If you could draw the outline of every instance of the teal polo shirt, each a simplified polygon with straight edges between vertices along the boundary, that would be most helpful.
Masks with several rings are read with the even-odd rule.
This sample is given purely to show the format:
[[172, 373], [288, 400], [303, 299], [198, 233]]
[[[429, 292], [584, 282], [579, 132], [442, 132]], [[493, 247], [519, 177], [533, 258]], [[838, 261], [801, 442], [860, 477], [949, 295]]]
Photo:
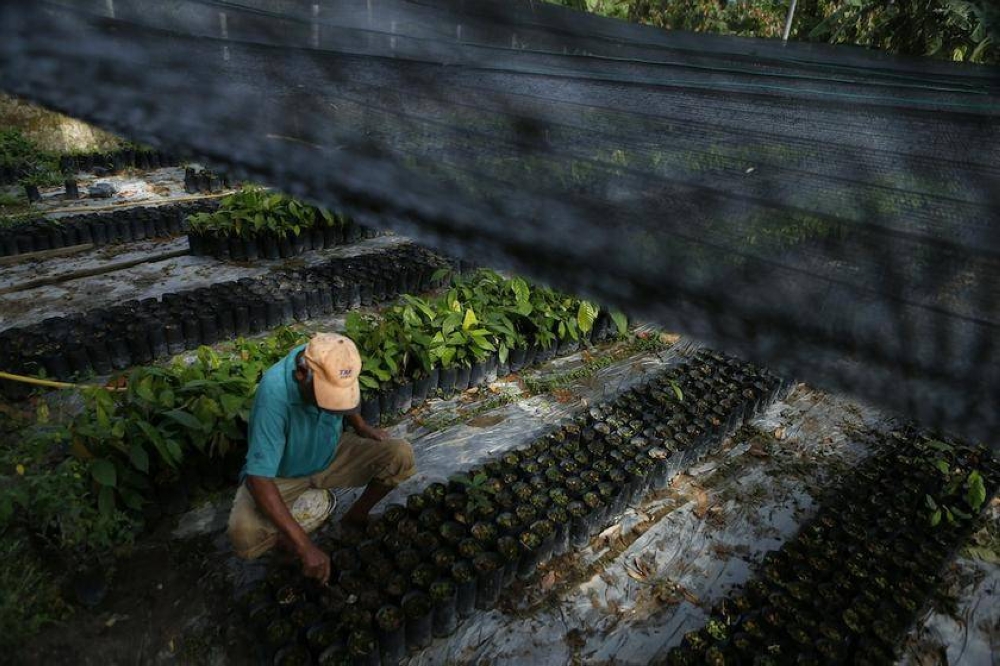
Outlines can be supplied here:
[[342, 416], [323, 411], [316, 406], [305, 403], [293, 375], [296, 355], [305, 348], [304, 344], [295, 348], [285, 357], [265, 372], [258, 386], [249, 419], [249, 442], [246, 462], [240, 476], [241, 482], [248, 475], [272, 478], [292, 478], [312, 475], [328, 467], [335, 456], [343, 426]]

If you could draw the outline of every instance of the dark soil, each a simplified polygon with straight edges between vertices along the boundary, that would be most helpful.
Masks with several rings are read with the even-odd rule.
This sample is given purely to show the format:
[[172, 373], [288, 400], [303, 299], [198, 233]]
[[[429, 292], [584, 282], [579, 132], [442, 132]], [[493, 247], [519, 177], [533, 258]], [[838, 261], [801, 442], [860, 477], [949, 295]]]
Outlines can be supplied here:
[[168, 526], [163, 524], [156, 534], [143, 540], [131, 557], [120, 560], [107, 596], [95, 609], [79, 608], [68, 621], [48, 628], [20, 650], [11, 663], [100, 665], [167, 663], [198, 664], [246, 664], [255, 662], [252, 639], [242, 633], [240, 608], [233, 598], [231, 583], [227, 579], [227, 562], [232, 556], [217, 546], [225, 535], [203, 536], [186, 541], [171, 540]]

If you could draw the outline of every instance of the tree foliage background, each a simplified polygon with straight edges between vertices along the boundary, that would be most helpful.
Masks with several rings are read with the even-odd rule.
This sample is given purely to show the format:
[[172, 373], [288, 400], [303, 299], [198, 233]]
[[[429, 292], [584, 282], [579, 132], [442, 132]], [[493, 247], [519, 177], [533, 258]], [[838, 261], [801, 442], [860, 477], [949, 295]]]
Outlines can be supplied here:
[[[959, 61], [993, 64], [1000, 62], [1000, 6], [990, 0], [800, 0], [791, 31], [790, 39], [857, 45], [905, 55], [928, 55]], [[560, 4], [609, 16], [670, 29], [778, 39], [781, 35], [790, 0], [619, 0], [557, 0]]]

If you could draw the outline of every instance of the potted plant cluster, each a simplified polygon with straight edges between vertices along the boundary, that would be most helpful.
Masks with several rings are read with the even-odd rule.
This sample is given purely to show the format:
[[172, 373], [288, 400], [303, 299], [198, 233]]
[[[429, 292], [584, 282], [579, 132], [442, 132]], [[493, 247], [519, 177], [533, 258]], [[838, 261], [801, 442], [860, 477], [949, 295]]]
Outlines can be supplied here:
[[[221, 283], [185, 292], [163, 294], [161, 298], [130, 301], [84, 313], [47, 319], [31, 326], [6, 329], [0, 333], [0, 366], [18, 374], [43, 374], [49, 378], [64, 379], [96, 373], [105, 374], [222, 340], [265, 331], [287, 324], [356, 307], [361, 285], [378, 284], [376, 295], [379, 301], [395, 297], [403, 282], [417, 290], [429, 289], [433, 274], [442, 266], [442, 259], [414, 245], [402, 245], [379, 253], [347, 258], [333, 258], [323, 264]], [[2, 382], [0, 391], [17, 388], [12, 382]]]
[[184, 183], [185, 191], [190, 194], [203, 193], [216, 193], [221, 191], [230, 187], [229, 179], [226, 174], [219, 174], [212, 170], [208, 169], [196, 169], [192, 167], [185, 167], [184, 178]]
[[373, 236], [372, 232], [343, 216], [335, 215], [325, 209], [311, 206], [286, 195], [270, 192], [257, 186], [245, 186], [238, 191], [223, 198], [215, 212], [194, 214], [188, 218], [189, 240], [192, 254], [241, 261], [286, 258], [299, 255], [306, 251], [327, 248]]
[[58, 219], [39, 218], [22, 222], [0, 229], [0, 256], [8, 256], [84, 244], [100, 246], [146, 239], [172, 237], [184, 232], [185, 219], [188, 215], [211, 211], [218, 205], [213, 201], [201, 201], [150, 207], [137, 207], [107, 212], [63, 217]]
[[974, 528], [975, 518], [1000, 484], [1000, 468], [984, 447], [974, 447], [907, 428], [900, 432], [875, 436], [876, 453], [848, 475], [850, 479], [832, 492], [815, 517], [779, 550], [767, 554], [756, 577], [717, 605], [703, 629], [690, 632], [667, 658], [671, 664], [752, 663], [764, 653], [779, 663], [832, 663], [877, 664], [896, 663], [902, 639], [939, 582], [939, 573]]
[[[381, 597], [371, 602], [402, 608], [407, 646], [414, 651], [428, 645], [431, 635], [445, 637], [476, 609], [494, 608], [505, 580], [515, 571], [526, 579], [567, 545], [571, 522], [585, 519], [589, 538], [612, 518], [612, 507], [623, 507], [618, 498], [631, 502], [668, 479], [680, 465], [719, 445], [734, 420], [713, 418], [706, 406], [726, 401], [732, 414], [744, 417], [768, 403], [783, 386], [777, 378], [752, 366], [703, 350], [687, 365], [669, 369], [648, 384], [629, 391], [613, 402], [599, 405], [574, 422], [519, 449], [511, 450], [445, 482], [435, 482], [400, 505], [390, 505], [354, 547], [339, 540], [323, 544], [333, 550], [334, 567], [346, 567], [360, 578], [351, 589], [344, 589], [344, 572], [331, 594], [336, 598], [356, 598], [355, 589], [377, 588]], [[358, 626], [356, 614], [346, 614], [340, 606], [328, 606], [319, 623], [340, 623], [341, 637], [329, 640], [336, 646]], [[392, 648], [381, 652], [398, 656], [398, 638], [393, 638]], [[614, 473], [634, 465], [637, 476]], [[388, 568], [366, 566], [375, 561], [385, 561]], [[360, 552], [356, 558], [342, 554], [352, 548]], [[317, 655], [328, 646], [309, 646]], [[386, 630], [380, 624], [369, 632]], [[610, 488], [601, 494], [602, 483]]]
[[531, 286], [521, 278], [507, 278], [486, 269], [462, 276], [454, 276], [447, 291], [433, 300], [406, 295], [401, 303], [376, 316], [349, 315], [346, 326], [348, 335], [358, 342], [363, 364], [361, 379], [363, 395], [362, 413], [372, 423], [408, 410], [436, 392], [445, 397], [488, 382], [536, 362], [542, 350], [570, 349], [582, 342], [601, 341], [614, 330], [623, 335], [628, 327], [624, 315], [599, 310], [595, 305], [543, 288]]
[[128, 168], [147, 170], [178, 165], [180, 160], [175, 155], [146, 146], [131, 144], [127, 144], [119, 150], [104, 152], [84, 152], [67, 154], [59, 157], [59, 169], [65, 173], [90, 172], [98, 168], [110, 171], [118, 171]]

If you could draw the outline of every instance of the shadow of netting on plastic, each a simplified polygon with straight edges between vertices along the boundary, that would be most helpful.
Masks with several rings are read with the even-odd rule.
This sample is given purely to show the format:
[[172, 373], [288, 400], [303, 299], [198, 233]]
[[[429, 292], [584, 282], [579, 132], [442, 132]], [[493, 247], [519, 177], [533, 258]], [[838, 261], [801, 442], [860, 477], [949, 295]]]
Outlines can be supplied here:
[[658, 31], [540, 4], [453, 1], [233, 2], [91, 1], [2, 6], [0, 87], [148, 143], [182, 148], [293, 193], [353, 214], [364, 224], [391, 228], [451, 254], [533, 277], [618, 306], [823, 387], [844, 389], [935, 426], [983, 439], [997, 426], [1000, 368], [997, 346], [1000, 195], [1000, 108], [996, 70], [976, 66], [896, 58], [861, 50]]

